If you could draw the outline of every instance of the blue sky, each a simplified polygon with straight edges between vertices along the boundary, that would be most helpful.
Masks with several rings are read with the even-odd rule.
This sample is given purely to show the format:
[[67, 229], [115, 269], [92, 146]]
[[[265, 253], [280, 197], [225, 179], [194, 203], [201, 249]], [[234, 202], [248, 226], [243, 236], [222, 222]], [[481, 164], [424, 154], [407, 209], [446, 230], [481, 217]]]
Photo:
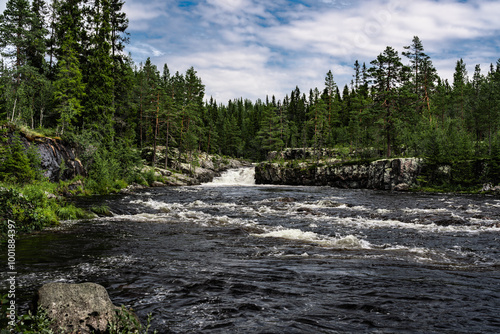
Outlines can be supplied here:
[[[167, 63], [171, 71], [183, 73], [192, 65], [206, 86], [206, 97], [214, 96], [220, 104], [234, 98], [264, 99], [268, 95], [281, 99], [297, 86], [306, 93], [312, 88], [323, 89], [325, 75], [330, 69], [340, 89], [352, 79], [354, 60], [368, 63], [390, 45], [401, 53], [403, 46], [411, 44], [412, 36], [419, 36], [441, 77], [451, 79], [457, 59], [464, 58], [471, 77], [476, 64], [481, 64], [484, 74], [500, 57], [500, 1], [490, 0], [314, 0], [127, 0], [124, 9], [130, 20], [130, 43], [126, 49], [137, 63], [142, 62], [149, 56], [160, 69]], [[0, 11], [4, 8], [6, 0], [0, 0]]]

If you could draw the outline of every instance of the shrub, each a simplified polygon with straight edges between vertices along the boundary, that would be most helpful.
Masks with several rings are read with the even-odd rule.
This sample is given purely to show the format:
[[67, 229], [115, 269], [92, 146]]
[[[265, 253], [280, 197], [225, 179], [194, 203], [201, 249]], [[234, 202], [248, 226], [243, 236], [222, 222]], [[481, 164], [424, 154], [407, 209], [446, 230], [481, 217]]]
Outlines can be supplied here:
[[22, 194], [16, 188], [10, 188], [0, 187], [0, 235], [2, 240], [6, 238], [8, 229], [7, 226], [8, 220], [14, 221], [16, 225], [16, 233], [29, 232], [36, 230], [41, 230], [43, 227], [55, 224], [57, 221], [54, 214], [52, 205], [47, 201], [46, 196], [40, 195], [40, 191], [35, 191], [31, 194], [27, 195]]
[[61, 219], [65, 220], [84, 219], [88, 218], [92, 218], [95, 217], [91, 214], [80, 208], [75, 207], [75, 206], [70, 204], [63, 207], [58, 208], [56, 212], [58, 217]]
[[0, 148], [1, 157], [0, 170], [0, 180], [5, 181], [9, 181], [17, 183], [26, 183], [35, 179], [37, 175], [31, 166], [31, 163], [29, 158], [19, 136], [15, 135], [14, 134], [9, 144], [5, 138], [3, 138], [3, 144]]

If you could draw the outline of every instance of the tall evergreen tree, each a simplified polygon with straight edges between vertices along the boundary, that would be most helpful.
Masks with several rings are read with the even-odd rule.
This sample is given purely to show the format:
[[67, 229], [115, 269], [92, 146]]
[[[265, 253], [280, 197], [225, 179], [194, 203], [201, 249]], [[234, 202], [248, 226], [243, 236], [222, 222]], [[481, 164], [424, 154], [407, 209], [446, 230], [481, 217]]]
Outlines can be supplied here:
[[371, 62], [372, 66], [369, 70], [370, 75], [374, 82], [375, 96], [375, 100], [378, 109], [381, 113], [380, 121], [383, 125], [383, 129], [386, 145], [386, 154], [389, 158], [392, 154], [393, 146], [396, 136], [396, 123], [399, 117], [398, 103], [398, 88], [402, 81], [402, 77], [403, 65], [397, 51], [391, 47], [387, 47], [384, 52], [379, 55], [376, 59]]
[[114, 93], [113, 60], [111, 56], [111, 48], [110, 5], [109, 0], [95, 0], [91, 9], [93, 29], [90, 34], [90, 49], [86, 50], [87, 56], [84, 73], [86, 84], [86, 97], [84, 106], [83, 125], [86, 128], [91, 128], [97, 133], [107, 142], [112, 142], [114, 135]]
[[14, 62], [14, 67], [16, 70], [16, 78], [17, 84], [20, 84], [21, 78], [21, 68], [26, 64], [29, 45], [33, 41], [33, 37], [31, 34], [31, 29], [33, 24], [34, 16], [30, 9], [30, 5], [28, 0], [8, 0], [6, 4], [6, 8], [0, 16], [0, 49], [2, 49], [2, 56], [8, 59], [12, 59]]
[[84, 65], [86, 61], [84, 51], [84, 45], [88, 45], [88, 41], [84, 42], [84, 38], [86, 38], [83, 15], [84, 15], [82, 0], [68, 0], [64, 1], [58, 0], [53, 0], [52, 7], [52, 27], [53, 33], [51, 33], [51, 55], [54, 54], [53, 58], [59, 60], [64, 52], [63, 47], [67, 40], [71, 40], [74, 50], [79, 62]]
[[272, 151], [278, 151], [284, 148], [284, 143], [282, 139], [282, 133], [280, 124], [280, 120], [279, 116], [277, 112], [277, 105], [269, 102], [268, 98], [266, 103], [263, 107], [261, 120], [260, 125], [260, 130], [258, 131], [257, 138], [260, 143], [260, 146], [266, 153]]
[[72, 39], [71, 34], [68, 34], [62, 46], [60, 58], [58, 62], [58, 70], [55, 83], [54, 81], [55, 110], [60, 114], [58, 132], [62, 134], [68, 129], [71, 129], [75, 123], [77, 117], [81, 115], [82, 109], [82, 102], [85, 92], [85, 86], [82, 79], [82, 75], [78, 58], [76, 52], [75, 44]]
[[467, 74], [466, 65], [462, 59], [457, 61], [453, 78], [453, 92], [455, 111], [460, 117], [463, 122], [465, 115], [466, 92], [468, 80]]
[[193, 67], [190, 67], [186, 72], [185, 76], [184, 97], [184, 103], [181, 114], [182, 119], [181, 136], [181, 146], [186, 152], [192, 150], [196, 147], [200, 133], [200, 116], [202, 115], [204, 106], [203, 100], [205, 88]]
[[45, 56], [47, 53], [47, 46], [48, 42], [47, 40], [48, 30], [46, 24], [46, 16], [48, 12], [46, 4], [43, 0], [33, 0], [31, 7], [32, 17], [30, 29], [31, 40], [27, 48], [27, 63], [37, 69], [40, 74], [47, 74], [47, 68], [45, 62]]
[[109, 0], [110, 12], [109, 16], [110, 22], [111, 37], [110, 41], [112, 58], [115, 64], [124, 60], [125, 56], [123, 53], [125, 46], [129, 41], [129, 34], [127, 31], [129, 21], [126, 15], [123, 11], [124, 0]]
[[403, 52], [403, 55], [410, 59], [410, 67], [412, 71], [411, 80], [411, 92], [414, 94], [416, 111], [421, 114], [424, 109], [427, 109], [427, 113], [430, 113], [430, 96], [431, 92], [434, 88], [434, 85], [437, 78], [436, 70], [432, 64], [429, 56], [424, 53], [424, 48], [421, 41], [418, 36], [414, 36], [411, 46], [405, 46], [404, 49], [409, 51]]

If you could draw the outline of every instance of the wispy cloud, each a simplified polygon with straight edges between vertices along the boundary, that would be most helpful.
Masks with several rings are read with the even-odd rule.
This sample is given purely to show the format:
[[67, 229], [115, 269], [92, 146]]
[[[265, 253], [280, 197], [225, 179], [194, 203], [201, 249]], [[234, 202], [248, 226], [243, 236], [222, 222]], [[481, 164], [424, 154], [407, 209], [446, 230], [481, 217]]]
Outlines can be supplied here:
[[[126, 47], [136, 62], [144, 61], [149, 56], [160, 69], [166, 62], [171, 70], [183, 72], [192, 66], [197, 70], [206, 86], [207, 97], [211, 95], [224, 104], [229, 99], [242, 97], [254, 100], [275, 94], [280, 100], [297, 85], [305, 92], [314, 87], [323, 88], [326, 71], [331, 70], [339, 87], [349, 83], [352, 78], [352, 65], [356, 59], [367, 64], [389, 45], [400, 51], [411, 42], [413, 36], [419, 36], [442, 77], [451, 79], [457, 59], [462, 58], [468, 65], [469, 74], [473, 72], [475, 64], [481, 64], [483, 71], [487, 71], [490, 63], [500, 58], [500, 2], [493, 0], [424, 0], [416, 1], [394, 0], [133, 0], [127, 0], [124, 8], [130, 20], [131, 44]], [[6, 0], [0, 0], [0, 11], [5, 7]]]
[[352, 64], [357, 59], [368, 63], [389, 45], [401, 51], [403, 46], [410, 44], [413, 37], [418, 34], [442, 75], [450, 78], [457, 59], [463, 57], [472, 69], [475, 63], [482, 63], [484, 70], [489, 62], [495, 62], [498, 56], [500, 23], [494, 15], [500, 11], [500, 4], [495, 1], [479, 0], [466, 2], [425, 0], [417, 2], [408, 2], [399, 0], [353, 1], [315, 0], [293, 1], [278, 0], [273, 2], [258, 0], [207, 0], [194, 2], [187, 8], [182, 8], [173, 21], [154, 27], [154, 32], [163, 29], [164, 35], [155, 40], [155, 47], [166, 52], [153, 60], [159, 64], [165, 62], [182, 71], [194, 65], [207, 87], [207, 93], [223, 102], [233, 98], [243, 97], [252, 99], [265, 98], [266, 94], [273, 94], [281, 99], [297, 85], [304, 91], [324, 85], [325, 73], [331, 69], [339, 86], [349, 83], [352, 77]]

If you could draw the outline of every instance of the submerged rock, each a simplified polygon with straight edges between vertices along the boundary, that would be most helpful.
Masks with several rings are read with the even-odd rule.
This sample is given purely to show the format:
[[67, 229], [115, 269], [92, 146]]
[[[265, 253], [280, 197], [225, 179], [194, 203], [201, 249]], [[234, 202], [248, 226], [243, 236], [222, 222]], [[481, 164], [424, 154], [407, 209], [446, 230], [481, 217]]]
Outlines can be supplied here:
[[[84, 333], [105, 332], [110, 323], [118, 321], [117, 312], [121, 312], [121, 308], [113, 305], [106, 290], [103, 286], [93, 283], [72, 284], [64, 283], [49, 283], [44, 285], [38, 290], [37, 299], [37, 306], [43, 309], [49, 318], [53, 320], [51, 326], [56, 331], [62, 330], [66, 333]], [[132, 316], [137, 320], [136, 315]]]

